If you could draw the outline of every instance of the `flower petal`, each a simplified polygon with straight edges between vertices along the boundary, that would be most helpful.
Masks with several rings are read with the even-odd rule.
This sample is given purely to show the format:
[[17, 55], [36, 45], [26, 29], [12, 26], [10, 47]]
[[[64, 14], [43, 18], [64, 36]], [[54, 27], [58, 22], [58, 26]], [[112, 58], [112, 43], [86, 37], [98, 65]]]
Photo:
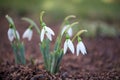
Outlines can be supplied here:
[[77, 56], [79, 55], [80, 50], [79, 43], [78, 43], [76, 48]]
[[45, 30], [49, 33], [53, 35], [55, 35], [54, 31], [50, 28], [46, 26], [45, 25]]
[[46, 32], [46, 35], [49, 40], [52, 41], [52, 37], [50, 33]]
[[23, 36], [23, 38], [28, 38], [29, 42], [31, 40], [33, 32], [32, 30], [28, 28], [24, 33]]
[[[67, 26], [64, 26], [61, 32], [61, 35], [63, 35], [65, 31], [70, 25], [65, 25]], [[69, 28], [67, 32], [70, 37], [72, 36], [72, 28]]]
[[67, 28], [67, 26], [64, 26], [61, 32], [61, 36], [62, 36]]
[[9, 28], [8, 33], [8, 39], [12, 42], [14, 38], [14, 29]]
[[74, 54], [74, 46], [71, 40], [69, 38], [68, 41], [68, 46], [72, 53]]
[[28, 33], [30, 34], [28, 40], [30, 41], [32, 39], [33, 31], [32, 30]]
[[64, 43], [64, 55], [67, 51], [68, 45], [67, 44], [68, 40], [67, 39]]
[[40, 37], [41, 43], [43, 41], [45, 32], [44, 27], [41, 32], [41, 36]]
[[70, 37], [72, 36], [72, 28], [68, 28], [70, 29], [67, 31]]
[[82, 54], [85, 55], [83, 54], [87, 54], [86, 49], [82, 41], [80, 43], [79, 41], [79, 46]]

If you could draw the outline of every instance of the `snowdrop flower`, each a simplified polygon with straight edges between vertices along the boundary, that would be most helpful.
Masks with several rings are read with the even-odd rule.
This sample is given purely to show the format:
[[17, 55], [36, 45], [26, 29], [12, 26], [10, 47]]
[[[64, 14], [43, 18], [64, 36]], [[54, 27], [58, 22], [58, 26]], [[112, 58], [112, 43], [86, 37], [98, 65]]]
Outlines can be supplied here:
[[68, 48], [70, 49], [73, 54], [74, 52], [74, 46], [71, 40], [70, 39], [66, 39], [65, 43], [64, 44], [64, 55], [66, 53]]
[[24, 38], [28, 38], [29, 42], [32, 38], [33, 33], [32, 29], [28, 28], [24, 33], [22, 37]]
[[44, 38], [45, 33], [47, 37], [51, 42], [52, 40], [52, 35], [56, 35], [55, 34], [52, 29], [46, 26], [45, 25], [42, 29], [40, 37], [41, 41], [42, 42]]
[[77, 55], [78, 57], [80, 50], [82, 54], [84, 54], [82, 55], [87, 54], [85, 46], [82, 41], [79, 41], [77, 45], [76, 52], [77, 50]]
[[[16, 31], [16, 33], [14, 33], [14, 29], [13, 28], [9, 28], [9, 30], [8, 30], [8, 38], [12, 42], [14, 40], [14, 38], [16, 38], [16, 35], [17, 35], [17, 38], [20, 39], [20, 37], [18, 31]], [[15, 34], [17, 34], [15, 35]]]
[[[65, 25], [67, 26], [64, 26], [62, 30], [61, 35], [63, 35], [65, 31], [70, 25]], [[71, 38], [72, 35], [72, 28], [69, 28], [67, 32]]]

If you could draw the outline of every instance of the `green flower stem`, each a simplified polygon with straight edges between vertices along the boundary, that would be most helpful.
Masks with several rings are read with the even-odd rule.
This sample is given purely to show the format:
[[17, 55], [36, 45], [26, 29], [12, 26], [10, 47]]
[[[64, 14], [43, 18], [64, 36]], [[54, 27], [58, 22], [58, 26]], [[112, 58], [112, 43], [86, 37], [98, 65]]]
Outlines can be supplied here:
[[46, 11], [42, 11], [40, 14], [40, 22], [42, 25], [43, 21], [43, 16], [45, 12]]
[[75, 22], [73, 23], [67, 28], [63, 34], [65, 34], [69, 29], [70, 28], [79, 23], [80, 22]]
[[35, 27], [36, 31], [37, 29], [38, 34], [40, 34], [40, 30], [34, 21], [29, 18], [24, 18], [26, 17], [22, 18], [22, 20], [24, 20], [28, 22], [29, 23], [30, 23], [31, 28], [32, 26]]
[[[67, 25], [65, 24], [69, 22], [68, 20], [71, 18], [76, 18], [76, 16], [74, 15], [70, 15], [66, 17], [65, 18], [62, 23], [61, 28], [60, 30], [65, 26], [63, 25]], [[59, 33], [59, 35], [60, 35], [60, 34]], [[59, 32], [60, 32], [60, 31], [59, 31]]]
[[78, 31], [76, 35], [73, 37], [72, 42], [74, 41], [76, 37], [80, 36], [82, 33], [87, 32], [87, 30], [81, 30], [79, 31]]
[[16, 28], [12, 19], [10, 16], [7, 15], [5, 16], [9, 23], [9, 27], [14, 29], [14, 33], [16, 37], [17, 42], [20, 42], [16, 33]]
[[76, 18], [76, 16], [74, 15], [70, 15], [66, 17], [65, 17], [64, 21], [66, 21], [71, 18]]
[[14, 53], [15, 59], [15, 63], [18, 64], [26, 64], [25, 55], [24, 44], [22, 42], [21, 44], [17, 43], [19, 44], [13, 43], [12, 46]]
[[52, 53], [51, 56], [51, 65], [50, 72], [53, 73], [54, 73], [55, 66], [56, 56], [55, 58], [55, 53]]
[[55, 56], [55, 58], [54, 71], [54, 73], [58, 72], [60, 65], [63, 55], [63, 50], [60, 50], [56, 51], [54, 58]]
[[13, 27], [14, 23], [11, 17], [7, 15], [5, 16], [9, 23], [10, 23]]
[[45, 39], [42, 43], [38, 44], [40, 45], [40, 49], [44, 60], [44, 64], [46, 69], [49, 70], [50, 58], [50, 52], [49, 47], [50, 49], [49, 44], [50, 46], [50, 41], [47, 39]]
[[6, 14], [6, 19], [7, 19], [9, 23], [9, 27], [14, 29], [14, 34], [16, 39], [11, 43], [12, 48], [13, 48], [15, 59], [15, 63], [18, 64], [26, 64], [25, 55], [25, 53], [24, 44], [20, 42], [20, 38], [19, 40], [16, 32], [17, 31], [13, 21], [11, 17], [7, 15]]
[[[58, 37], [57, 37], [54, 49], [55, 51], [60, 48], [61, 44], [60, 46], [62, 39], [63, 36], [62, 35], [58, 35]], [[68, 28], [67, 28], [63, 34], [64, 35], [67, 31], [67, 30], [77, 24], [79, 23], [77, 22], [72, 23]]]
[[51, 58], [50, 62], [51, 60], [50, 64], [51, 63], [49, 71], [51, 72], [49, 73], [56, 74], [54, 73], [58, 72], [60, 65], [63, 55], [63, 50], [58, 50], [52, 53], [51, 54]]

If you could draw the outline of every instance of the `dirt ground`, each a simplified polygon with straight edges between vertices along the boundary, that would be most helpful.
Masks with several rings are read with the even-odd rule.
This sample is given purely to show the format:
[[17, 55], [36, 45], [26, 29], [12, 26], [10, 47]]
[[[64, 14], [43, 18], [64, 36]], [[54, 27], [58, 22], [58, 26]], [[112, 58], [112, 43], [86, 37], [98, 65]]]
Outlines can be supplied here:
[[[43, 64], [43, 60], [40, 53], [38, 44], [39, 42], [39, 35], [35, 34], [37, 33], [35, 31], [33, 37], [32, 41], [28, 42], [25, 38], [25, 40], [23, 40], [25, 44], [26, 52], [27, 65], [15, 65], [14, 63], [14, 59], [13, 52], [8, 39], [7, 36], [8, 25], [7, 20], [3, 17], [1, 17], [0, 20], [0, 63], [0, 80], [120, 80], [120, 37], [110, 38], [111, 37], [106, 37], [88, 38], [83, 38], [83, 42], [84, 42], [87, 48], [87, 52], [88, 54], [83, 56], [81, 53], [79, 56], [78, 56], [71, 54], [68, 50], [68, 52], [63, 58], [59, 72], [54, 75], [51, 74], [45, 70]], [[18, 31], [19, 31], [21, 35], [25, 30], [27, 28], [28, 24], [24, 22], [18, 21], [20, 19], [15, 18], [14, 20], [16, 20], [15, 23], [17, 26]], [[30, 60], [31, 55], [36, 62], [36, 64], [35, 65], [31, 65]], [[52, 27], [56, 34], [57, 32], [57, 28], [59, 27]], [[53, 40], [51, 44], [53, 44], [55, 40]], [[49, 25], [52, 26], [54, 25]]]

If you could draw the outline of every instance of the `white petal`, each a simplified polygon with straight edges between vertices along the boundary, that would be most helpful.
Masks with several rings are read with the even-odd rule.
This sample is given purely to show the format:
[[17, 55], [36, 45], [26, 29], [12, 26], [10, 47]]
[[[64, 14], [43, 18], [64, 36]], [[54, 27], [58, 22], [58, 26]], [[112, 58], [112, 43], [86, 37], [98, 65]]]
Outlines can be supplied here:
[[46, 26], [45, 25], [45, 30], [49, 33], [53, 35], [55, 35], [54, 31], [50, 28]]
[[8, 33], [8, 39], [12, 42], [14, 38], [14, 29], [9, 28]]
[[83, 54], [87, 54], [86, 49], [82, 41], [80, 43], [79, 41], [79, 46], [82, 54], [85, 55]]
[[70, 37], [72, 36], [72, 28], [68, 28], [70, 29], [67, 31]]
[[[64, 26], [62, 30], [61, 35], [63, 35], [65, 31], [70, 25], [65, 25], [67, 26]], [[70, 37], [72, 36], [72, 28], [69, 28], [67, 32]]]
[[49, 40], [52, 41], [52, 37], [50, 33], [46, 32], [46, 35]]
[[74, 54], [74, 46], [71, 40], [69, 38], [68, 41], [68, 46], [72, 53]]
[[67, 51], [68, 46], [67, 43], [68, 41], [66, 40], [64, 43], [64, 55]]
[[28, 38], [29, 42], [31, 40], [33, 32], [31, 29], [28, 29], [24, 32], [23, 37], [24, 38]]
[[28, 40], [30, 41], [32, 39], [33, 31], [32, 30], [28, 33], [30, 34]]
[[41, 43], [43, 41], [45, 32], [44, 27], [41, 32], [41, 36], [40, 37]]
[[78, 57], [80, 50], [79, 44], [78, 42], [76, 50], [77, 54]]
[[67, 27], [68, 26], [64, 26], [61, 32], [61, 37], [63, 35]]

